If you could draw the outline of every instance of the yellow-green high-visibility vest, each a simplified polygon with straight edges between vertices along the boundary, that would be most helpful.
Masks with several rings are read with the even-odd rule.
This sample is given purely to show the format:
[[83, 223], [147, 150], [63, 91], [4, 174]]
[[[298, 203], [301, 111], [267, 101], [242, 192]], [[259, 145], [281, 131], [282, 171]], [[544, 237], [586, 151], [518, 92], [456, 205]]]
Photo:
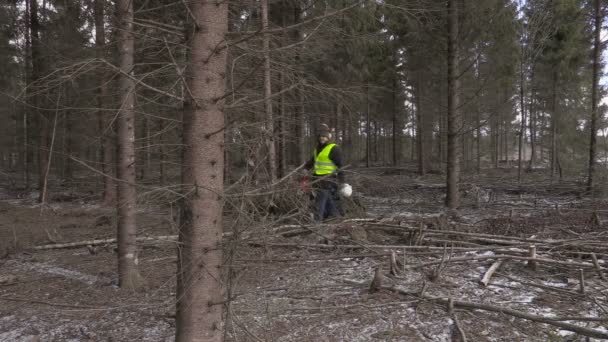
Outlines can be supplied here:
[[337, 172], [338, 168], [334, 162], [329, 158], [330, 153], [337, 144], [329, 144], [325, 146], [321, 152], [317, 154], [317, 150], [314, 151], [315, 157], [314, 171], [315, 175], [328, 175], [333, 174]]

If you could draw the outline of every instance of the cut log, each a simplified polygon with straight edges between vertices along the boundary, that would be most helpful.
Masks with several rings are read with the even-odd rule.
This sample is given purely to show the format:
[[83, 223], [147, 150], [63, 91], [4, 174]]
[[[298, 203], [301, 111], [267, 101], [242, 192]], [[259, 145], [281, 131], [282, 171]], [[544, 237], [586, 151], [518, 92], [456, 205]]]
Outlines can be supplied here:
[[494, 262], [491, 266], [486, 272], [480, 282], [483, 286], [488, 286], [489, 283], [492, 276], [496, 271], [502, 265], [503, 261], [504, 260], [499, 260], [495, 262]]

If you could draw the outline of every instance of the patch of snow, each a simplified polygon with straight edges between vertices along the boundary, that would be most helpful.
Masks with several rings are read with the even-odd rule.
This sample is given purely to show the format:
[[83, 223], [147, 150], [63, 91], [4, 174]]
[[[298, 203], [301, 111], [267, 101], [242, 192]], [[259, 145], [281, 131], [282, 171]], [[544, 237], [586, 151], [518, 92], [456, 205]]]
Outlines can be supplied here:
[[557, 333], [558, 335], [563, 337], [568, 336], [574, 335], [575, 333], [571, 331], [563, 330], [558, 330]]
[[557, 282], [547, 281], [543, 281], [543, 284], [547, 286], [562, 288], [564, 288], [568, 286], [568, 284], [567, 283]]

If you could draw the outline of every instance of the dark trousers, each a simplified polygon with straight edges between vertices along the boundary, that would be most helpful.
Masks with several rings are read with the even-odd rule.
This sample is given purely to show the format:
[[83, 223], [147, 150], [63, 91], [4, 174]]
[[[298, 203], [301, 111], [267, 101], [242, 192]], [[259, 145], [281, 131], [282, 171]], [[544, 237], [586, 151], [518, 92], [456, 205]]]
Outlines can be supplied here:
[[316, 221], [322, 221], [329, 218], [343, 215], [338, 202], [337, 187], [337, 183], [331, 179], [323, 179], [312, 185], [314, 186], [315, 202], [315, 210], [314, 217]]

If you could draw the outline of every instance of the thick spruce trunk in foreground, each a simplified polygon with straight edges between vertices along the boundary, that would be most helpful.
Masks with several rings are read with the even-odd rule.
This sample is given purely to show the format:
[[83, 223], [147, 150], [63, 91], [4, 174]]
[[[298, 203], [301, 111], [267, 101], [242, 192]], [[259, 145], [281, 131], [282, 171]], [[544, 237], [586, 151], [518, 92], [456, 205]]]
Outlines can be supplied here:
[[225, 40], [228, 18], [228, 2], [193, 1], [188, 4], [194, 22], [187, 29], [190, 35], [190, 54], [187, 69], [188, 85], [191, 92], [185, 103], [184, 120], [184, 157], [182, 175], [184, 185], [179, 238], [177, 285], [176, 298], [177, 302], [176, 341], [221, 341], [223, 337], [222, 313], [223, 309], [223, 291], [221, 270], [222, 258], [222, 227], [224, 148], [224, 111], [222, 99], [225, 91], [226, 49]]

